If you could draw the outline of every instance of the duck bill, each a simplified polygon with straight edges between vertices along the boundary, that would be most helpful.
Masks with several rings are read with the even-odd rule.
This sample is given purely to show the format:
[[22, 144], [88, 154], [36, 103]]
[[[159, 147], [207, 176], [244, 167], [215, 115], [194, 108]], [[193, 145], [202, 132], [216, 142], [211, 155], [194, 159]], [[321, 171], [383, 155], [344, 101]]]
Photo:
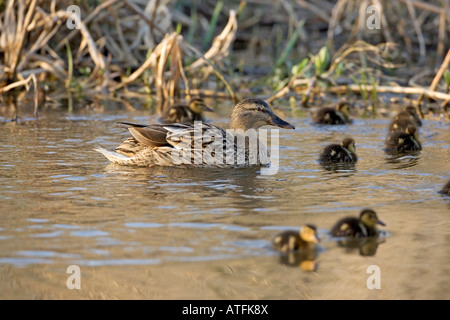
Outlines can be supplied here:
[[202, 105], [204, 111], [213, 112], [214, 112], [214, 110], [205, 105]]
[[295, 129], [295, 126], [294, 126], [287, 122], [283, 120], [274, 114], [271, 119], [268, 123], [270, 125], [277, 126], [281, 128], [290, 129]]
[[320, 238], [317, 236], [316, 235], [313, 239], [313, 243], [314, 243], [316, 244], [320, 242]]
[[385, 223], [379, 220], [378, 219], [377, 224], [378, 224], [382, 226], [385, 226]]

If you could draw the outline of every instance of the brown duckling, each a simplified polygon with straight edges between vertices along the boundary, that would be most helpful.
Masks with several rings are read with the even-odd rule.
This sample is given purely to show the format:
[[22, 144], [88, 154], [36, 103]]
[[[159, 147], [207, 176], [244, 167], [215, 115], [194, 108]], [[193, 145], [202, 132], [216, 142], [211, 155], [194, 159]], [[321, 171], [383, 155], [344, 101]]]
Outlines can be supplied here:
[[357, 160], [355, 141], [351, 138], [345, 138], [340, 145], [336, 144], [332, 144], [325, 147], [319, 159], [320, 163], [329, 163], [352, 162], [356, 162]]
[[352, 120], [350, 117], [349, 104], [346, 102], [341, 102], [335, 107], [323, 107], [317, 110], [313, 115], [312, 119], [314, 123], [321, 124], [338, 125], [347, 124], [351, 124]]
[[205, 103], [203, 99], [199, 98], [194, 98], [190, 100], [188, 105], [182, 104], [178, 104], [172, 105], [165, 110], [162, 115], [160, 121], [166, 123], [192, 123], [195, 121], [204, 121], [203, 111], [214, 112]]
[[388, 136], [385, 142], [385, 151], [390, 152], [398, 152], [417, 151], [422, 150], [422, 146], [419, 140], [418, 135], [418, 129], [414, 126], [410, 125], [403, 131], [393, 131], [389, 132]]
[[445, 186], [444, 184], [444, 186], [440, 192], [441, 193], [445, 195], [446, 195], [450, 196], [450, 179]]
[[371, 209], [363, 209], [360, 213], [359, 218], [353, 217], [346, 217], [341, 219], [332, 227], [331, 231], [331, 235], [337, 237], [356, 237], [356, 238], [377, 236], [380, 233], [376, 227], [377, 224], [384, 226], [386, 225], [383, 222], [379, 220], [375, 212]]
[[393, 119], [390, 125], [389, 126], [389, 131], [399, 131], [403, 132], [408, 128], [406, 127], [413, 126], [418, 127], [422, 126], [422, 122], [414, 106], [407, 106], [404, 110], [398, 113]]
[[284, 253], [301, 249], [313, 248], [319, 241], [316, 228], [314, 225], [306, 224], [301, 227], [300, 231], [288, 230], [283, 232], [279, 234], [273, 239], [272, 244], [273, 248], [276, 250]]

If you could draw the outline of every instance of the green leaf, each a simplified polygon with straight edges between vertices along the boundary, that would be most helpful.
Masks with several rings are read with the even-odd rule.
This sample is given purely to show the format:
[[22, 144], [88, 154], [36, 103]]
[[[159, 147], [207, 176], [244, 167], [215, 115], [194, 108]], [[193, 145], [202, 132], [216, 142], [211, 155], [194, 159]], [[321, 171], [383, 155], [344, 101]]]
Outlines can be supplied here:
[[330, 54], [328, 49], [329, 48], [325, 46], [320, 49], [318, 54], [314, 57], [314, 63], [316, 71], [316, 75], [321, 75], [327, 68], [330, 61]]
[[447, 68], [447, 71], [446, 69], [443, 75], [445, 82], [447, 86], [450, 86], [450, 72]]
[[278, 67], [282, 65], [286, 60], [289, 54], [292, 50], [297, 41], [304, 24], [304, 20], [301, 20], [298, 25], [295, 31], [290, 38], [283, 51], [278, 59], [275, 64], [275, 67]]
[[301, 62], [297, 64], [292, 67], [291, 72], [293, 76], [297, 76], [301, 74], [301, 73], [304, 69], [308, 63], [309, 61], [309, 59], [308, 58], [304, 58]]

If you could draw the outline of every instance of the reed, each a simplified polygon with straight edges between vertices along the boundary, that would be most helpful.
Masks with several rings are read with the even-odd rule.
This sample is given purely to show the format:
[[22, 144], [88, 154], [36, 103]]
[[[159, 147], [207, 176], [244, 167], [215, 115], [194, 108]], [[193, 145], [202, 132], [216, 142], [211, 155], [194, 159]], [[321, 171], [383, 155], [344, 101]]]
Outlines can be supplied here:
[[[36, 0], [0, 0], [0, 93], [34, 89], [35, 110], [38, 114], [37, 92], [44, 83], [50, 87], [49, 99], [60, 83], [72, 94], [97, 95], [113, 97], [126, 97], [125, 92], [139, 95], [143, 92], [156, 95], [157, 100], [168, 101], [194, 95], [214, 95], [237, 100], [248, 93], [249, 88], [256, 85], [265, 85], [261, 92], [270, 102], [291, 95], [306, 107], [319, 97], [345, 92], [358, 92], [372, 107], [386, 91], [395, 94], [415, 94], [417, 103], [436, 101], [445, 107], [448, 103], [449, 78], [448, 71], [450, 56], [444, 49], [450, 47], [448, 34], [449, 30], [450, 8], [447, 1], [385, 0], [338, 0], [334, 4], [326, 0], [266, 1], [215, 1], [209, 0], [193, 3], [182, 0], [175, 1], [109, 0], [101, 2], [75, 1], [82, 15], [75, 28], [68, 28], [75, 15], [67, 9], [74, 1]], [[379, 10], [380, 29], [367, 28], [368, 5], [375, 5]], [[243, 59], [238, 62], [239, 68], [233, 66], [237, 56], [249, 57], [257, 72], [251, 72]], [[416, 77], [425, 70], [426, 77]], [[237, 68], [248, 76], [235, 72]]]

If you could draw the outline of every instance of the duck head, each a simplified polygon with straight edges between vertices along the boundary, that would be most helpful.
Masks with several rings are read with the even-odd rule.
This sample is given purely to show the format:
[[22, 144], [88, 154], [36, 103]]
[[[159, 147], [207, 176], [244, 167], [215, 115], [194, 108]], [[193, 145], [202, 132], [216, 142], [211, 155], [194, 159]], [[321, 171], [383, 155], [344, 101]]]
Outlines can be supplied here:
[[302, 226], [300, 230], [300, 238], [306, 242], [311, 243], [317, 243], [321, 240], [319, 240], [316, 227], [313, 225], [308, 224], [303, 226]]
[[203, 99], [199, 98], [194, 98], [190, 100], [189, 104], [189, 108], [191, 112], [195, 114], [200, 115], [205, 111], [213, 112], [213, 110], [206, 105]]
[[378, 224], [384, 226], [386, 225], [381, 221], [378, 219], [377, 215], [374, 210], [369, 209], [365, 209], [361, 211], [360, 216], [360, 221], [365, 225], [369, 227], [374, 227]]
[[352, 138], [346, 138], [341, 142], [341, 146], [345, 148], [351, 152], [354, 153], [356, 153], [356, 149], [355, 142]]
[[422, 121], [421, 121], [419, 116], [415, 107], [410, 105], [405, 108], [405, 111], [409, 113], [413, 118], [416, 121], [417, 125], [422, 126]]
[[237, 103], [233, 110], [230, 120], [230, 129], [241, 129], [245, 131], [249, 129], [257, 129], [265, 125], [272, 125], [287, 129], [295, 129], [295, 127], [277, 116], [266, 102], [260, 99], [248, 98]]

